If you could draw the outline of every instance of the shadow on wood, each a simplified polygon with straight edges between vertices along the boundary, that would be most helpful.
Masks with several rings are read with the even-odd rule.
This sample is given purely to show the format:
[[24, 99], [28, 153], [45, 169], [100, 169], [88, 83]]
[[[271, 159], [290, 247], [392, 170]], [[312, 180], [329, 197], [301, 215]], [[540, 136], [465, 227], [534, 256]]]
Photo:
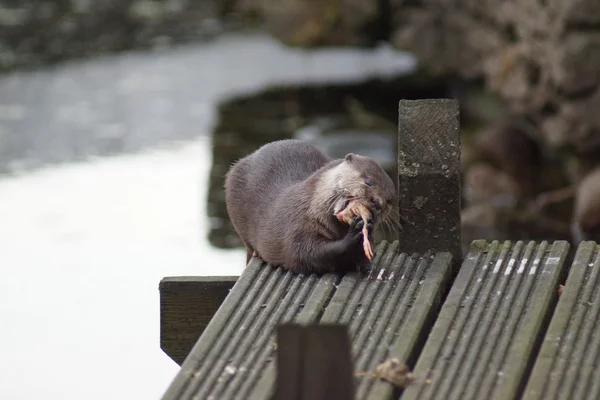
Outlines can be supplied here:
[[319, 325], [305, 326], [288, 324], [278, 326], [277, 378], [274, 400], [349, 400], [354, 399], [354, 392], [353, 367], [346, 325]]
[[204, 330], [237, 280], [238, 276], [209, 277], [167, 277], [161, 280], [159, 285], [160, 297], [160, 345], [162, 350], [179, 365], [181, 365]]

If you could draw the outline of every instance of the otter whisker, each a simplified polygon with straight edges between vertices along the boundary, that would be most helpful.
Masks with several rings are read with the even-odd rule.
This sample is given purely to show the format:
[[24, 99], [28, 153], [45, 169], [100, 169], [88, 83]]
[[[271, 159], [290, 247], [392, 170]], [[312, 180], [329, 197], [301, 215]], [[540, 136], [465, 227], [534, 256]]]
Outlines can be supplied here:
[[345, 206], [353, 200], [357, 199], [356, 198], [355, 196], [351, 196], [342, 194], [338, 194], [337, 196], [332, 196], [333, 198], [330, 203], [329, 208], [330, 210], [334, 210], [336, 204], [339, 200], [343, 199], [347, 202]]
[[397, 214], [395, 210], [391, 210], [391, 211], [387, 213], [381, 221], [382, 226], [387, 232], [394, 233], [398, 233], [400, 229], [401, 230], [402, 230], [402, 226], [398, 221]]
[[324, 201], [325, 205], [329, 212], [334, 211], [335, 211], [335, 206], [341, 197], [341, 195], [337, 193], [333, 193], [324, 199]]

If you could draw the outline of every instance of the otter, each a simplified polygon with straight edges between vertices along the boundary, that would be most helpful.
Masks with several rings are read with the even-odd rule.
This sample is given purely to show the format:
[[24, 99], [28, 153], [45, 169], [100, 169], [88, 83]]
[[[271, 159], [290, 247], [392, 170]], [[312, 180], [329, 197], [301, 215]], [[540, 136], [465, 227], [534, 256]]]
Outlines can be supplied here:
[[[362, 245], [363, 235], [362, 230], [366, 222], [370, 241], [373, 229], [384, 225], [395, 226], [391, 213], [396, 196], [396, 191], [392, 180], [376, 161], [368, 157], [350, 153], [342, 159], [331, 159], [312, 144], [299, 140], [287, 139], [268, 143], [252, 153], [232, 164], [225, 178], [225, 191], [227, 211], [234, 228], [247, 249], [246, 264], [255, 256], [275, 266], [279, 266], [300, 274], [346, 272], [351, 270], [366, 271], [370, 264], [365, 256]], [[368, 206], [371, 216], [365, 223], [358, 215], [349, 225], [338, 220], [335, 215], [345, 209], [352, 200], [359, 200]]]

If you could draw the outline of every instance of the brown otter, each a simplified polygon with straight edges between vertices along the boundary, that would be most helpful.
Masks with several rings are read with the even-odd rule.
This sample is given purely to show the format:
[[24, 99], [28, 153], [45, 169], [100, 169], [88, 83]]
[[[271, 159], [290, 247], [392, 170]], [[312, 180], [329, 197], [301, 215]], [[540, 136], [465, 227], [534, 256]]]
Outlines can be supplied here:
[[337, 272], [343, 272], [355, 269], [364, 270], [368, 263], [362, 245], [364, 221], [358, 216], [348, 225], [338, 220], [335, 215], [345, 208], [351, 200], [358, 199], [368, 205], [372, 216], [366, 223], [370, 238], [373, 227], [393, 223], [390, 213], [396, 194], [393, 182], [377, 162], [370, 158], [350, 153], [343, 159], [331, 159], [313, 145], [299, 140], [280, 140], [265, 145], [232, 165], [225, 178], [226, 205], [231, 222], [247, 249], [247, 263], [254, 254], [272, 264], [303, 274]]

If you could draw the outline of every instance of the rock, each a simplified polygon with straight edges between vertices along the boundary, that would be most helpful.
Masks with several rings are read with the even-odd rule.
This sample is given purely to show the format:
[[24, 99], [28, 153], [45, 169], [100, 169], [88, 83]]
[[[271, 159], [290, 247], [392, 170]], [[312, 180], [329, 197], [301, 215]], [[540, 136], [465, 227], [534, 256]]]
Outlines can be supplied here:
[[507, 174], [495, 168], [488, 163], [481, 162], [473, 164], [469, 167], [465, 174], [463, 189], [465, 198], [468, 204], [476, 204], [484, 202], [490, 203], [499, 208], [513, 208], [516, 204], [520, 196], [519, 188], [514, 180]]
[[572, 96], [592, 90], [597, 86], [600, 78], [600, 70], [597, 65], [600, 65], [600, 31], [594, 34], [586, 34], [578, 32], [570, 33], [550, 55], [551, 59], [549, 71], [549, 77], [556, 85], [558, 90], [568, 96]]
[[[502, 33], [496, 30], [465, 13], [461, 13], [451, 9], [441, 1], [427, 1], [427, 7], [404, 7], [402, 2], [392, 2], [392, 25], [394, 30], [390, 38], [393, 44], [398, 48], [413, 52], [418, 58], [421, 65], [433, 73], [446, 75], [458, 73], [467, 78], [473, 78], [479, 76], [483, 71], [486, 58], [481, 56], [482, 52], [489, 53], [498, 52], [504, 44]], [[401, 3], [399, 8], [393, 3]]]
[[567, 148], [578, 154], [600, 150], [600, 114], [598, 111], [600, 108], [600, 90], [594, 90], [591, 94], [581, 98], [566, 99], [562, 102], [559, 111], [554, 115], [543, 119], [541, 134], [543, 140], [549, 145], [556, 148]]
[[290, 0], [286, 1], [274, 0], [258, 0], [255, 5], [264, 20], [265, 29], [286, 44], [303, 47], [343, 45], [361, 46], [374, 43], [373, 37], [369, 35], [369, 30], [377, 21], [380, 15], [379, 2], [367, 0]]
[[474, 147], [479, 152], [480, 157], [506, 173], [513, 179], [520, 195], [529, 196], [538, 191], [541, 170], [543, 166], [543, 158], [538, 143], [529, 136], [522, 127], [512, 120], [504, 120], [483, 129], [474, 139]]
[[[600, 27], [596, 24], [599, 6], [597, 0], [556, 0], [549, 2], [532, 2], [524, 0], [508, 2], [458, 0], [450, 4], [442, 0], [424, 0], [409, 8], [401, 1], [395, 6], [397, 18], [392, 39], [397, 46], [415, 53], [422, 65], [436, 72], [459, 75], [465, 78], [483, 78], [489, 88], [507, 99], [515, 112], [525, 115], [539, 124], [538, 138], [553, 148], [567, 148], [575, 152], [600, 146], [600, 113], [591, 114], [589, 110], [598, 108], [598, 95], [600, 52], [598, 41]], [[422, 34], [406, 35], [415, 30]]]

